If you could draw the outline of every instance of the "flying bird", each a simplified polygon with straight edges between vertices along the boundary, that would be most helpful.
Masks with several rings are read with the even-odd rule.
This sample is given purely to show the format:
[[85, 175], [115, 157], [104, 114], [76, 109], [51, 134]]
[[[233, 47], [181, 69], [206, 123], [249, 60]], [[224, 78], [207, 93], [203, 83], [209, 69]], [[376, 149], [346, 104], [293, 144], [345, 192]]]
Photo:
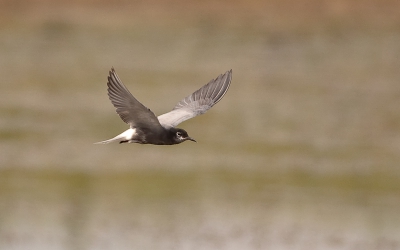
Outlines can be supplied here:
[[232, 77], [232, 69], [220, 75], [190, 95], [179, 101], [171, 111], [157, 117], [153, 112], [137, 100], [130, 92], [122, 82], [113, 67], [109, 73], [107, 85], [109, 98], [116, 109], [117, 113], [123, 121], [129, 125], [129, 129], [111, 139], [95, 143], [96, 144], [104, 144], [116, 141], [120, 143], [132, 143], [162, 145], [172, 145], [181, 143], [188, 140], [196, 142], [184, 129], [176, 128], [177, 125], [187, 120], [202, 114], [206, 112], [223, 98], [227, 91], [230, 85]]

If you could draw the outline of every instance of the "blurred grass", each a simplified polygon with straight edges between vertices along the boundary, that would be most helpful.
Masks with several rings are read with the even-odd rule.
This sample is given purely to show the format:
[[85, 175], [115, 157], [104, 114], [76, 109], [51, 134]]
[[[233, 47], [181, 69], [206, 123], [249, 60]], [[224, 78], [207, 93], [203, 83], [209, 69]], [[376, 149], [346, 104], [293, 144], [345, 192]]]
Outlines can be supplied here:
[[[267, 40], [270, 34], [262, 31], [262, 27], [253, 27], [251, 32], [246, 26], [212, 32], [200, 25], [181, 30], [170, 30], [161, 25], [149, 24], [147, 30], [133, 26], [98, 29], [92, 25], [59, 24], [65, 21], [45, 21], [33, 30], [15, 29], [4, 48], [4, 62], [8, 62], [8, 74], [4, 74], [3, 88], [5, 96], [1, 102], [4, 116], [3, 126], [6, 131], [20, 127], [28, 136], [33, 129], [50, 141], [40, 150], [67, 150], [58, 148], [60, 138], [65, 143], [84, 144], [113, 136], [125, 127], [116, 116], [105, 94], [105, 78], [110, 67], [114, 66], [124, 81], [136, 96], [158, 114], [168, 111], [178, 100], [220, 73], [230, 68], [234, 68], [235, 76], [229, 98], [220, 104], [216, 110], [183, 125], [197, 133], [197, 137], [212, 139], [210, 145], [217, 146], [212, 150], [245, 151], [255, 152], [267, 162], [273, 157], [268, 150], [279, 151], [289, 160], [293, 151], [306, 152], [308, 160], [330, 156], [335, 152], [349, 156], [351, 162], [344, 162], [337, 171], [345, 171], [364, 156], [374, 165], [386, 164], [387, 171], [396, 171], [398, 159], [396, 148], [400, 141], [396, 134], [400, 118], [396, 112], [398, 104], [398, 45], [399, 35], [394, 31], [383, 30], [378, 33], [343, 31], [342, 37], [322, 32], [301, 36], [290, 33], [282, 40], [269, 44]], [[86, 168], [89, 158], [84, 158], [76, 164]], [[13, 163], [13, 158], [4, 157], [4, 167]], [[115, 152], [122, 150], [132, 150], [128, 147], [115, 147]], [[104, 131], [114, 127], [113, 132], [104, 136]], [[319, 168], [318, 164], [306, 163], [314, 167]], [[254, 166], [265, 168], [255, 161]], [[6, 152], [8, 145], [1, 145]], [[214, 129], [202, 129], [211, 125]], [[286, 155], [285, 147], [291, 151]], [[43, 161], [38, 167], [43, 167]]]
[[125, 183], [133, 186], [130, 189], [142, 192], [150, 191], [155, 188], [162, 192], [160, 195], [166, 197], [170, 196], [169, 192], [175, 192], [179, 190], [174, 187], [178, 182], [182, 193], [188, 192], [189, 186], [196, 185], [197, 180], [203, 178], [212, 178], [213, 182], [217, 183], [240, 186], [246, 184], [247, 188], [256, 192], [266, 187], [275, 185], [290, 186], [299, 188], [331, 189], [340, 190], [344, 192], [353, 191], [371, 192], [377, 194], [381, 193], [395, 194], [400, 191], [397, 181], [397, 177], [388, 177], [384, 175], [365, 175], [361, 176], [353, 175], [343, 175], [321, 177], [298, 171], [285, 174], [268, 175], [261, 175], [257, 173], [247, 172], [241, 172], [225, 170], [209, 171], [186, 171], [172, 172], [167, 170], [149, 171], [140, 171], [117, 173], [90, 174], [84, 173], [68, 173], [53, 171], [39, 171], [3, 170], [1, 176], [1, 183], [6, 186], [11, 187], [10, 183], [19, 178], [53, 183], [64, 181], [80, 187], [82, 183], [97, 181], [101, 182], [106, 181], [110, 183]]

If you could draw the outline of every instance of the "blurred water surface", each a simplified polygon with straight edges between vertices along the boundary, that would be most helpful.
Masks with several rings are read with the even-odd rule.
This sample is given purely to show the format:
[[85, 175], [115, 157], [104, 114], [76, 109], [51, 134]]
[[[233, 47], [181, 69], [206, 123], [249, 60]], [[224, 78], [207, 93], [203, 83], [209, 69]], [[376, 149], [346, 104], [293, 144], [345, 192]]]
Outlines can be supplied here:
[[359, 249], [395, 249], [399, 247], [398, 228], [399, 223], [398, 210], [400, 202], [394, 185], [381, 184], [378, 188], [367, 187], [372, 180], [348, 180], [360, 183], [339, 187], [340, 178], [323, 180], [299, 175], [285, 176], [265, 176], [227, 172], [182, 171], [173, 173], [167, 171], [147, 172], [99, 175], [15, 172], [4, 172], [1, 178], [1, 249], [194, 249], [282, 249], [304, 247], [316, 249], [338, 249], [342, 248]]
[[[350, 1], [303, 1], [206, 2], [134, 3], [118, 1], [111, 5], [106, 3], [76, 2], [55, 4], [45, 1], [2, 1], [0, 32], [0, 92], [0, 249], [396, 249], [400, 247], [400, 153], [400, 59], [400, 7], [396, 1], [387, 1], [385, 6], [373, 1], [361, 4]], [[224, 99], [207, 114], [181, 124], [197, 142], [168, 147], [144, 145], [92, 145], [97, 141], [110, 138], [127, 128], [115, 113], [106, 95], [106, 77], [112, 65], [134, 95], [157, 114], [169, 111], [179, 100], [227, 70], [234, 69], [232, 86]]]

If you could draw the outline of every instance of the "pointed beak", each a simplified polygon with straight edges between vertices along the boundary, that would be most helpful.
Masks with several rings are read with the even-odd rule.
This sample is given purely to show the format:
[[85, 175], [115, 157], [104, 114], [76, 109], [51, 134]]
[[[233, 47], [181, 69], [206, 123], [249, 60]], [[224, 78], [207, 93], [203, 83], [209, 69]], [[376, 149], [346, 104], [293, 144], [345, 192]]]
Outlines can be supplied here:
[[190, 140], [194, 142], [198, 142], [196, 140], [190, 137], [187, 137], [187, 140]]

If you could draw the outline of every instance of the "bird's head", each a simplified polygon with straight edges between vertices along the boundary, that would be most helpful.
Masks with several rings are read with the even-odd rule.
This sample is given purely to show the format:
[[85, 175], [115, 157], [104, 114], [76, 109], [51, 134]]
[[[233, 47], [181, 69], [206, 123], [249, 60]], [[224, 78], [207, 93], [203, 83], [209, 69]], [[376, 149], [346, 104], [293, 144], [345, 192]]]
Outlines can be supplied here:
[[185, 130], [179, 128], [175, 129], [172, 129], [171, 131], [173, 134], [173, 141], [176, 143], [174, 144], [178, 144], [188, 140], [196, 142], [197, 141], [192, 138], [191, 138]]

